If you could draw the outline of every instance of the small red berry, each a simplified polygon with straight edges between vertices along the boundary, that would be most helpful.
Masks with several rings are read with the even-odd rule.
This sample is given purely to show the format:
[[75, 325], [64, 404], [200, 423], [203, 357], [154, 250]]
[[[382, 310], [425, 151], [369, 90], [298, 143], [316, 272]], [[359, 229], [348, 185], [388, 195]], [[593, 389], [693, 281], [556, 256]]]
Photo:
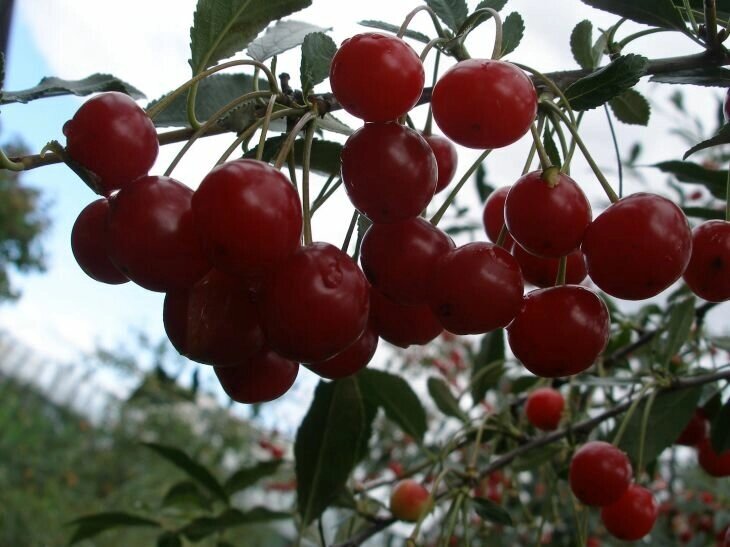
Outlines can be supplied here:
[[692, 232], [692, 250], [691, 257], [683, 276], [684, 280], [694, 293], [704, 299], [713, 302], [722, 302], [730, 299], [730, 222], [721, 220], [711, 220], [698, 225]]
[[361, 336], [345, 350], [326, 360], [304, 365], [318, 375], [324, 378], [331, 379], [336, 379], [346, 377], [354, 374], [366, 367], [374, 355], [377, 348], [379, 339], [378, 336], [372, 328], [366, 328]]
[[628, 489], [633, 477], [633, 472], [631, 464], [626, 454], [615, 446], [603, 441], [591, 441], [584, 445], [575, 452], [571, 460], [569, 474], [569, 481], [572, 492], [584, 504], [592, 506], [606, 506], [618, 501]]
[[680, 435], [674, 443], [687, 446], [695, 446], [701, 443], [707, 436], [707, 419], [703, 410], [701, 409], [696, 409], [692, 417]]
[[[505, 223], [504, 216], [504, 205], [510, 186], [505, 187], [501, 187], [493, 191], [488, 197], [484, 205], [482, 219], [486, 234], [490, 241], [496, 243], [500, 233]], [[508, 232], [502, 246], [506, 249], [511, 249], [515, 241]]]
[[78, 216], [73, 226], [71, 234], [71, 247], [74, 257], [81, 268], [88, 276], [97, 281], [109, 284], [121, 284], [130, 280], [112, 263], [109, 257], [109, 241], [108, 226], [109, 204], [107, 199], [102, 198], [95, 201], [85, 207]]
[[719, 453], [714, 450], [709, 439], [707, 437], [697, 445], [698, 456], [698, 461], [701, 468], [709, 475], [715, 477], [723, 477], [730, 476], [730, 450]]
[[[519, 264], [525, 281], [539, 288], [547, 288], [555, 285], [559, 268], [560, 259], [538, 257], [527, 251], [518, 244], [514, 244], [511, 251]], [[579, 285], [586, 277], [587, 273], [584, 258], [580, 250], [576, 249], [567, 256], [565, 284]]]
[[416, 522], [431, 510], [433, 505], [433, 501], [430, 494], [426, 488], [416, 481], [411, 479], [407, 479], [398, 483], [394, 488], [391, 494], [390, 501], [390, 509], [394, 517], [400, 520], [411, 522]]
[[564, 409], [565, 401], [561, 393], [554, 389], [546, 387], [534, 390], [528, 395], [525, 406], [525, 411], [528, 421], [535, 427], [544, 431], [551, 431], [557, 429], [559, 423]]
[[601, 520], [610, 534], [619, 539], [626, 541], [635, 541], [641, 539], [651, 531], [658, 516], [658, 504], [650, 491], [640, 486], [634, 484], [628, 488], [618, 501], [601, 509]]
[[444, 328], [427, 304], [409, 306], [397, 303], [389, 299], [373, 287], [371, 291], [371, 305], [370, 316], [373, 329], [382, 338], [388, 342], [399, 347], [406, 348], [411, 345], [425, 345], [440, 335]]
[[433, 151], [437, 163], [438, 171], [438, 178], [435, 192], [437, 193], [445, 189], [453, 178], [456, 172], [458, 161], [458, 154], [455, 147], [451, 141], [439, 135], [432, 134], [430, 135], [422, 135]]
[[278, 355], [270, 350], [265, 349], [249, 359], [232, 367], [214, 367], [214, 371], [221, 385], [228, 396], [235, 401], [247, 404], [261, 403], [279, 398], [291, 388], [297, 376], [299, 365]]

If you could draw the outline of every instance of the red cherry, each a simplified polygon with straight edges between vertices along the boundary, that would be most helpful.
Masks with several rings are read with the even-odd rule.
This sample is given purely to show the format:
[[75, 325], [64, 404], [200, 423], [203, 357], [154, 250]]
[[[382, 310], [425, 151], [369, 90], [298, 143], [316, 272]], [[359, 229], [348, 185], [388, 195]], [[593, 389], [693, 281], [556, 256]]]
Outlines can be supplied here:
[[[555, 285], [560, 259], [538, 257], [527, 251], [516, 243], [512, 249], [512, 253], [519, 264], [525, 281], [539, 288], [546, 288]], [[580, 284], [585, 278], [587, 274], [583, 253], [578, 248], [567, 256], [565, 284]]]
[[438, 171], [435, 157], [429, 145], [417, 132], [395, 123], [370, 123], [361, 128], [348, 138], [341, 153], [342, 176], [347, 193], [353, 205], [373, 222], [380, 223], [398, 222], [418, 216], [427, 206], [435, 191]]
[[551, 431], [557, 429], [559, 423], [561, 418], [565, 402], [563, 397], [560, 392], [554, 389], [545, 387], [536, 389], [528, 395], [525, 406], [525, 412], [528, 420], [535, 428], [545, 431]]
[[393, 302], [375, 289], [371, 289], [371, 319], [374, 330], [380, 337], [394, 345], [405, 348], [411, 345], [424, 345], [431, 341], [441, 334], [443, 328], [428, 305], [407, 306]]
[[423, 135], [423, 137], [432, 149], [437, 163], [438, 176], [435, 194], [446, 188], [455, 175], [458, 162], [458, 155], [455, 146], [447, 139], [439, 135], [430, 134], [432, 135]]
[[214, 367], [215, 373], [221, 385], [228, 396], [235, 401], [247, 404], [252, 404], [266, 402], [279, 398], [291, 388], [297, 376], [299, 365], [282, 357], [270, 350], [264, 349], [252, 357], [233, 367]]
[[330, 84], [335, 97], [347, 112], [361, 119], [371, 122], [383, 122], [393, 120], [403, 115], [416, 105], [422, 93], [425, 80], [425, 73], [422, 62], [414, 50], [404, 41], [397, 37], [375, 33], [362, 33], [345, 40], [333, 57], [330, 68]]
[[704, 438], [697, 446], [698, 456], [698, 461], [701, 468], [709, 475], [715, 477], [723, 477], [730, 476], [730, 450], [719, 453], [714, 450], [708, 438]]
[[157, 135], [154, 125], [142, 108], [130, 96], [117, 92], [107, 92], [95, 96], [85, 102], [63, 128], [67, 141], [66, 150], [71, 158], [100, 177], [101, 192], [106, 195], [148, 172], [155, 162], [159, 148]]
[[613, 204], [595, 219], [586, 230], [582, 245], [589, 276], [597, 286], [610, 295], [627, 300], [642, 300], [657, 295], [677, 280], [688, 266], [692, 246], [691, 233], [685, 214], [674, 203], [663, 197], [654, 194], [638, 193], [624, 198]]
[[711, 302], [720, 302], [730, 299], [730, 222], [721, 220], [711, 220], [698, 225], [692, 232], [692, 251], [689, 263], [683, 275], [684, 280], [693, 292], [702, 298]]
[[707, 419], [704, 412], [701, 408], [698, 408], [675, 442], [677, 444], [688, 446], [695, 446], [702, 442], [707, 436]]
[[468, 59], [458, 63], [443, 74], [433, 89], [431, 105], [435, 122], [444, 134], [453, 141], [466, 147], [480, 149], [500, 148], [515, 142], [528, 132], [537, 112], [537, 94], [531, 79], [516, 66], [502, 61], [479, 59]]
[[86, 206], [81, 212], [74, 223], [71, 234], [71, 247], [74, 257], [81, 268], [88, 276], [97, 281], [109, 284], [119, 284], [127, 282], [128, 278], [118, 270], [109, 258], [108, 225], [109, 203], [107, 199], [102, 198], [95, 201]]
[[427, 489], [415, 480], [411, 479], [407, 479], [398, 483], [394, 488], [391, 494], [390, 501], [390, 509], [394, 517], [400, 520], [411, 522], [416, 522], [431, 510], [433, 505], [433, 501]]
[[[536, 171], [524, 175], [511, 186], [504, 205], [504, 216], [507, 227], [514, 240], [528, 251], [536, 255], [549, 258], [559, 258], [568, 254], [579, 247], [584, 233], [592, 218], [591, 208], [586, 196], [574, 180], [562, 173]], [[543, 179], [543, 176], [556, 178], [554, 185]]]
[[609, 313], [604, 302], [591, 290], [575, 285], [565, 285], [532, 291], [525, 296], [521, 311], [507, 329], [509, 345], [515, 355], [531, 373], [544, 377], [559, 377], [577, 374], [589, 368], [607, 345], [610, 333]]
[[188, 290], [168, 292], [165, 297], [163, 312], [163, 320], [166, 333], [176, 350], [190, 359], [203, 363], [218, 366], [234, 366], [256, 354], [264, 346], [264, 336], [259, 323], [257, 310], [252, 300], [251, 288], [239, 280], [214, 269]]
[[[501, 187], [493, 191], [488, 197], [484, 205], [483, 214], [483, 223], [487, 236], [493, 243], [497, 242], [499, 235], [504, 224], [504, 205], [510, 186], [505, 187]], [[506, 249], [511, 249], [514, 241], [511, 235], [508, 232], [502, 246]]]
[[471, 334], [484, 333], [509, 324], [520, 309], [524, 287], [521, 272], [515, 259], [503, 248], [485, 242], [474, 242], [455, 249], [444, 255], [439, 261], [434, 272], [430, 302], [431, 308], [445, 329], [456, 334]]
[[372, 328], [366, 328], [361, 336], [345, 350], [326, 360], [306, 365], [311, 371], [324, 378], [331, 379], [336, 379], [346, 377], [354, 374], [367, 366], [376, 352], [379, 340], [378, 336]]
[[572, 492], [582, 503], [592, 506], [607, 506], [616, 502], [624, 495], [631, 483], [633, 476], [632, 466], [626, 454], [615, 446], [603, 441], [592, 441], [585, 444], [576, 451], [571, 460], [569, 472], [569, 481]]
[[619, 500], [612, 504], [605, 507], [601, 510], [601, 520], [610, 534], [619, 539], [626, 541], [635, 541], [641, 539], [651, 531], [658, 516], [658, 504], [650, 491], [636, 484], [630, 486]]
[[132, 281], [149, 290], [163, 292], [191, 287], [209, 271], [210, 265], [205, 258], [192, 222], [191, 202], [193, 191], [181, 183], [169, 177], [146, 176], [138, 179], [122, 188], [110, 201], [109, 226], [109, 255], [114, 264]]
[[302, 228], [302, 218], [300, 200], [291, 182], [280, 172], [264, 162], [247, 159], [242, 159], [226, 163], [211, 170], [201, 183], [193, 198], [193, 220], [210, 261], [221, 270], [232, 275], [255, 276], [271, 270], [294, 252], [299, 247]]
[[373, 224], [368, 230], [363, 238], [361, 250], [361, 262], [363, 270], [371, 284], [393, 301], [409, 305], [422, 304], [426, 302], [435, 265], [439, 258], [454, 247], [453, 241], [444, 233], [422, 218], [418, 217], [401, 222], [389, 224]]
[[328, 359], [345, 349], [361, 336], [367, 324], [369, 308], [369, 285], [363, 273], [346, 253], [327, 243], [314, 243], [299, 249], [265, 280], [260, 308], [262, 324], [270, 346], [283, 356], [301, 362], [318, 362]]

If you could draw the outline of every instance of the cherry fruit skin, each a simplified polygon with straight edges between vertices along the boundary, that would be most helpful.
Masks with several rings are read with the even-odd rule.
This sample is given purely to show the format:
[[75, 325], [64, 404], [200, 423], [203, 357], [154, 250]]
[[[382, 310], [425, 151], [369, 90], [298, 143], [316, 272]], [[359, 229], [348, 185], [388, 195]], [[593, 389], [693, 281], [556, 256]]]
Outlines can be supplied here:
[[85, 207], [78, 216], [73, 226], [71, 234], [71, 246], [74, 257], [81, 268], [88, 276], [97, 281], [109, 284], [121, 284], [130, 280], [112, 263], [109, 257], [108, 226], [109, 204], [107, 199], [103, 198], [95, 201]]
[[436, 159], [430, 146], [417, 132], [396, 123], [370, 123], [361, 128], [348, 138], [342, 150], [341, 163], [342, 178], [348, 195], [353, 206], [375, 223], [385, 223], [398, 222], [416, 217], [423, 211], [430, 201], [435, 191], [438, 173]]
[[519, 266], [514, 258], [504, 249], [489, 243], [475, 242], [451, 250], [438, 261], [432, 281], [432, 289], [430, 299], [431, 308], [445, 329], [455, 334], [471, 334], [484, 333], [508, 325], [520, 310], [524, 286]]
[[730, 299], [730, 222], [721, 220], [711, 220], [698, 225], [692, 232], [692, 251], [689, 263], [683, 275], [684, 280], [693, 292], [702, 298], [711, 302], [722, 302]]
[[[546, 288], [555, 285], [559, 267], [560, 259], [538, 257], [527, 251], [518, 244], [514, 244], [511, 252], [519, 264], [525, 281], [539, 288]], [[588, 276], [583, 255], [579, 248], [567, 255], [565, 284], [575, 285], [579, 284]]]
[[366, 328], [361, 336], [345, 350], [326, 360], [306, 365], [311, 371], [324, 378], [331, 379], [337, 379], [353, 375], [366, 367], [369, 363], [376, 352], [379, 340], [377, 333], [371, 328]]
[[230, 367], [214, 367], [214, 371], [221, 385], [228, 396], [235, 401], [246, 404], [252, 404], [266, 402], [279, 398], [289, 390], [294, 383], [298, 373], [299, 365], [278, 355], [274, 352], [264, 348], [252, 357], [243, 361], [236, 366]]
[[698, 408], [677, 439], [674, 443], [686, 446], [696, 446], [707, 438], [707, 427], [708, 423], [704, 411], [700, 408]]
[[[497, 188], [489, 195], [484, 205], [483, 214], [482, 218], [486, 234], [491, 242], [496, 243], [500, 233], [505, 223], [504, 216], [504, 206], [506, 197], [510, 189], [510, 186]], [[511, 249], [514, 241], [511, 235], [508, 232], [503, 243], [504, 249]]]
[[526, 294], [521, 310], [514, 321], [507, 327], [509, 345], [517, 358], [535, 375], [548, 378], [568, 376], [580, 373], [590, 367], [607, 345], [610, 333], [610, 320], [606, 305], [596, 293], [581, 286], [573, 285], [565, 285], [542, 289], [538, 289]]
[[554, 389], [545, 387], [536, 389], [528, 395], [525, 406], [525, 412], [528, 420], [535, 428], [545, 431], [553, 431], [557, 428], [561, 418], [565, 403], [565, 401], [561, 393]]
[[537, 112], [537, 94], [531, 79], [516, 66], [506, 62], [482, 59], [468, 59], [458, 63], [444, 73], [433, 88], [431, 105], [434, 119], [438, 126], [449, 139], [465, 147], [479, 149], [501, 148], [515, 142], [528, 132]]
[[571, 460], [569, 471], [569, 484], [574, 495], [583, 503], [590, 506], [608, 506], [618, 501], [625, 494], [631, 483], [633, 476], [633, 470], [630, 462], [626, 454], [618, 448], [606, 442], [600, 441], [592, 441], [585, 444], [575, 452]]
[[371, 289], [371, 320], [374, 330], [381, 338], [394, 345], [405, 349], [411, 345], [424, 345], [433, 340], [442, 333], [443, 328], [429, 306], [424, 304], [412, 306], [404, 305], [394, 302], [383, 295], [376, 289]]
[[100, 177], [100, 191], [107, 196], [117, 189], [139, 177], [147, 174], [157, 158], [159, 147], [157, 135], [154, 125], [143, 109], [129, 96], [119, 92], [107, 92], [95, 96], [84, 103], [70, 120], [64, 125], [63, 130], [67, 140], [66, 149], [71, 158]]
[[248, 159], [241, 159], [228, 162], [211, 170], [203, 180], [193, 196], [193, 220], [209, 260], [218, 268], [229, 274], [243, 276], [259, 276], [271, 270], [288, 257], [299, 247], [302, 228], [302, 217], [300, 200], [294, 187], [282, 173], [264, 162]]
[[369, 285], [363, 273], [347, 254], [327, 243], [314, 243], [300, 248], [264, 281], [260, 307], [261, 319], [268, 342], [273, 349], [287, 358], [306, 363], [326, 360], [344, 350], [361, 336], [367, 325], [369, 309]]
[[109, 226], [109, 252], [111, 260], [129, 279], [148, 290], [162, 292], [191, 287], [212, 268], [204, 255], [192, 222], [191, 202], [193, 191], [175, 179], [161, 176], [145, 176], [122, 188], [110, 201]]
[[422, 93], [425, 81], [425, 73], [422, 62], [414, 50], [404, 41], [397, 37], [375, 33], [362, 33], [345, 40], [333, 57], [330, 68], [330, 82], [333, 93], [346, 112], [368, 122], [382, 122], [394, 120], [405, 114], [416, 105]]
[[730, 450], [719, 453], [714, 450], [709, 439], [705, 438], [697, 445], [698, 461], [701, 468], [709, 475], [715, 477], [725, 477], [730, 476]]
[[692, 246], [691, 231], [686, 217], [678, 206], [666, 198], [651, 193], [638, 193], [626, 197], [611, 205], [591, 223], [585, 232], [582, 247], [589, 276], [597, 286], [611, 296], [628, 300], [642, 300], [657, 295], [677, 280], [685, 270], [689, 262]]
[[659, 510], [658, 504], [650, 491], [640, 486], [632, 484], [618, 501], [601, 509], [601, 520], [610, 534], [619, 539], [626, 541], [636, 541], [647, 535], [652, 529], [657, 519]]
[[399, 223], [381, 224], [373, 224], [368, 230], [363, 238], [361, 249], [361, 259], [362, 268], [370, 283], [393, 301], [409, 305], [424, 304], [427, 300], [435, 265], [441, 256], [454, 248], [454, 243], [446, 234], [424, 219], [417, 217]]
[[458, 163], [458, 154], [456, 149], [451, 141], [439, 135], [432, 134], [430, 135], [423, 135], [423, 137], [432, 149], [436, 160], [438, 173], [437, 182], [435, 193], [439, 193], [446, 188], [455, 175]]
[[429, 492], [423, 485], [412, 479], [406, 479], [397, 483], [391, 494], [390, 501], [390, 509], [394, 517], [400, 520], [410, 522], [417, 522], [420, 518], [431, 510], [433, 505], [433, 501]]

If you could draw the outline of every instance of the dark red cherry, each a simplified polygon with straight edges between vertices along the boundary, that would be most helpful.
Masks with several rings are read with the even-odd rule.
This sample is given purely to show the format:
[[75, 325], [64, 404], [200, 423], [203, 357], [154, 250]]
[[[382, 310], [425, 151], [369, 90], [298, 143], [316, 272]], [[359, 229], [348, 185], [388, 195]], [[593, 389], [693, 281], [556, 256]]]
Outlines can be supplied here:
[[88, 276], [97, 281], [109, 284], [119, 284], [127, 282], [128, 278], [118, 270], [109, 258], [108, 224], [109, 204], [107, 199], [102, 198], [95, 201], [85, 207], [75, 221], [71, 234], [71, 246], [74, 257], [81, 268]]
[[263, 349], [252, 357], [232, 367], [214, 367], [215, 373], [221, 385], [228, 396], [235, 401], [247, 404], [252, 404], [266, 402], [279, 398], [289, 390], [294, 383], [298, 373], [299, 365], [278, 355], [272, 351]]
[[[546, 288], [555, 285], [559, 266], [560, 259], [538, 257], [527, 251], [516, 243], [512, 249], [512, 253], [519, 264], [525, 281], [539, 288]], [[580, 249], [576, 249], [567, 256], [565, 284], [580, 284], [586, 277], [587, 273], [583, 255]]]
[[627, 455], [615, 446], [603, 441], [591, 441], [580, 447], [574, 454], [571, 460], [569, 472], [569, 481], [572, 492], [582, 503], [592, 506], [605, 506], [616, 502], [622, 497], [629, 487], [633, 478], [633, 470]]
[[[494, 243], [497, 242], [500, 232], [505, 223], [504, 218], [504, 205], [510, 186], [497, 188], [489, 195], [484, 205], [482, 220], [488, 239]], [[506, 249], [511, 249], [514, 241], [508, 232], [502, 246]]]
[[372, 328], [366, 328], [361, 336], [345, 350], [326, 360], [305, 365], [312, 371], [323, 378], [332, 379], [336, 379], [346, 377], [354, 374], [367, 366], [376, 352], [379, 340], [378, 336]]
[[425, 345], [440, 335], [443, 330], [441, 324], [427, 305], [408, 306], [393, 302], [375, 289], [371, 289], [371, 322], [374, 330], [381, 338], [394, 345], [405, 348], [411, 345]]
[[714, 450], [709, 439], [706, 438], [697, 445], [698, 461], [701, 468], [708, 474], [713, 477], [726, 477], [730, 476], [730, 450], [719, 453]]
[[675, 442], [677, 444], [688, 446], [695, 446], [701, 443], [707, 436], [708, 421], [704, 411], [700, 408], [698, 408]]
[[658, 516], [658, 504], [650, 491], [636, 484], [632, 484], [618, 501], [611, 505], [604, 507], [601, 511], [601, 520], [610, 534], [619, 539], [626, 541], [635, 541], [644, 537], [651, 531]]
[[565, 404], [565, 400], [560, 392], [554, 389], [548, 387], [544, 387], [533, 390], [528, 396], [525, 405], [525, 413], [528, 420], [532, 425], [538, 429], [545, 431], [551, 431], [557, 429], [559, 423], [562, 415]]
[[432, 134], [430, 135], [422, 135], [431, 148], [434, 154], [437, 164], [438, 175], [436, 188], [435, 192], [437, 193], [445, 189], [453, 178], [456, 172], [458, 161], [458, 155], [455, 147], [451, 141], [439, 135]]
[[692, 232], [692, 250], [690, 260], [683, 275], [684, 280], [693, 292], [702, 298], [711, 302], [720, 302], [730, 299], [730, 222], [721, 220], [711, 220], [698, 225]]

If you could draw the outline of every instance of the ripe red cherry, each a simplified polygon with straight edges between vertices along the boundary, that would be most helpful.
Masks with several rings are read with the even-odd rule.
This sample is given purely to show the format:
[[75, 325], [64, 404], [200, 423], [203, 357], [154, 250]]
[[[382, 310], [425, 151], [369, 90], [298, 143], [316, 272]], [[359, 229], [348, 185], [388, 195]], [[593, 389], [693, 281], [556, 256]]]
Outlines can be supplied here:
[[289, 180], [280, 172], [264, 162], [247, 159], [242, 159], [225, 163], [211, 170], [203, 180], [193, 197], [193, 220], [209, 259], [216, 267], [229, 274], [245, 276], [257, 276], [269, 271], [293, 253], [300, 243], [302, 224], [301, 204], [295, 189]]
[[114, 264], [132, 281], [149, 290], [163, 292], [191, 287], [209, 271], [210, 265], [204, 256], [197, 234], [192, 225], [191, 201], [194, 191], [170, 177], [147, 176], [138, 179], [122, 188], [110, 201], [109, 228], [109, 255]]
[[607, 345], [610, 333], [609, 313], [604, 302], [591, 290], [575, 285], [565, 285], [532, 291], [526, 295], [519, 314], [507, 328], [509, 346], [517, 358], [535, 375], [548, 378], [574, 375], [589, 368]]
[[[560, 259], [538, 257], [527, 251], [516, 243], [512, 249], [512, 253], [519, 264], [525, 281], [539, 288], [546, 288], [555, 285]], [[566, 273], [565, 284], [580, 284], [585, 278], [587, 273], [583, 255], [579, 248], [567, 255]]]
[[576, 451], [571, 460], [569, 472], [569, 481], [572, 492], [582, 503], [592, 506], [606, 506], [616, 502], [625, 494], [631, 483], [633, 476], [632, 466], [626, 454], [615, 446], [603, 441], [592, 441], [585, 444]]
[[719, 453], [714, 450], [708, 438], [704, 438], [697, 446], [698, 456], [698, 461], [700, 466], [705, 472], [714, 477], [723, 477], [730, 476], [730, 450]]
[[278, 355], [272, 351], [264, 349], [252, 357], [232, 367], [214, 367], [215, 373], [221, 385], [228, 396], [235, 401], [247, 404], [252, 404], [266, 402], [279, 398], [291, 388], [298, 374], [299, 365]]
[[430, 289], [430, 283], [436, 263], [439, 258], [454, 247], [453, 241], [443, 232], [422, 218], [417, 217], [399, 223], [383, 224], [373, 224], [368, 230], [363, 238], [361, 250], [361, 262], [363, 270], [371, 284], [393, 301], [410, 305], [426, 303]]
[[642, 300], [657, 295], [677, 280], [685, 270], [690, 258], [692, 244], [690, 227], [684, 214], [672, 201], [658, 195], [646, 193], [638, 193], [626, 197], [613, 204], [595, 219], [586, 230], [582, 245], [589, 276], [596, 285], [611, 296], [629, 300]]
[[[504, 205], [510, 186], [505, 187], [501, 187], [493, 191], [488, 197], [484, 205], [483, 214], [483, 223], [487, 236], [493, 243], [497, 242], [501, 230], [504, 225]], [[506, 249], [511, 249], [514, 241], [508, 232], [502, 246]]]
[[689, 263], [683, 275], [684, 280], [693, 292], [702, 298], [711, 302], [720, 302], [730, 299], [730, 222], [719, 220], [711, 220], [698, 225], [692, 232], [692, 251]]
[[396, 303], [384, 296], [376, 289], [371, 289], [371, 320], [374, 330], [380, 337], [394, 345], [405, 348], [411, 345], [425, 345], [440, 335], [443, 329], [440, 323], [428, 305], [421, 305], [409, 306]]
[[701, 408], [698, 408], [675, 442], [677, 444], [688, 446], [695, 446], [701, 443], [707, 436], [707, 419], [704, 412]]
[[76, 219], [71, 234], [71, 246], [74, 257], [81, 268], [88, 276], [97, 281], [109, 284], [119, 284], [127, 282], [128, 278], [118, 270], [109, 258], [108, 225], [109, 203], [107, 199], [102, 198], [95, 201], [85, 207]]
[[67, 139], [66, 149], [71, 158], [100, 177], [100, 191], [106, 195], [148, 172], [156, 160], [159, 148], [157, 135], [154, 125], [142, 108], [130, 96], [117, 92], [108, 92], [97, 95], [85, 102], [63, 128], [63, 132]]
[[260, 308], [262, 324], [270, 346], [283, 356], [301, 362], [316, 362], [326, 360], [342, 351], [358, 339], [366, 328], [369, 309], [369, 285], [363, 273], [346, 253], [327, 243], [315, 243], [300, 248], [266, 279], [264, 283]]
[[425, 72], [420, 58], [408, 44], [399, 38], [377, 33], [362, 33], [354, 36], [344, 41], [333, 58], [330, 68], [330, 84], [335, 97], [347, 112], [361, 119], [371, 122], [383, 122], [393, 120], [403, 115], [416, 105], [422, 93], [425, 80]]
[[190, 289], [168, 292], [164, 298], [163, 319], [165, 330], [172, 344], [180, 354], [198, 362], [218, 366], [234, 366], [256, 354], [264, 346], [264, 336], [259, 323], [257, 310], [252, 298], [252, 288], [238, 279], [214, 269]]
[[650, 491], [640, 486], [633, 484], [626, 491], [620, 499], [614, 503], [601, 509], [601, 520], [610, 534], [619, 539], [626, 541], [635, 541], [641, 539], [651, 531], [658, 516], [658, 504]]
[[376, 352], [379, 340], [378, 336], [372, 328], [366, 328], [361, 336], [345, 350], [326, 360], [314, 363], [307, 364], [306, 367], [321, 377], [329, 379], [336, 379], [346, 377], [354, 374], [367, 366]]
[[554, 389], [545, 387], [536, 389], [528, 395], [525, 406], [525, 412], [528, 420], [535, 428], [545, 431], [551, 431], [557, 429], [559, 423], [563, 412], [565, 402], [561, 393]]
[[430, 304], [433, 311], [445, 329], [455, 334], [471, 334], [484, 333], [509, 324], [520, 309], [524, 287], [521, 272], [515, 259], [503, 248], [485, 242], [474, 242], [455, 249], [444, 255], [437, 264], [433, 278]]
[[398, 222], [418, 216], [425, 208], [434, 194], [437, 180], [437, 164], [430, 146], [417, 132], [395, 123], [371, 123], [361, 128], [348, 138], [341, 155], [343, 181], [350, 200], [355, 207], [372, 221], [378, 223]]
[[430, 135], [423, 135], [423, 137], [432, 149], [437, 163], [438, 173], [437, 183], [435, 191], [437, 193], [445, 189], [453, 178], [457, 169], [458, 159], [458, 155], [455, 146], [447, 139], [439, 135], [432, 134]]
[[469, 59], [457, 63], [441, 76], [433, 90], [431, 103], [434, 119], [445, 135], [453, 141], [466, 147], [480, 149], [500, 148], [515, 142], [528, 132], [537, 112], [537, 94], [531, 79], [516, 66], [502, 61], [479, 59]]
[[428, 491], [423, 485], [412, 479], [407, 479], [398, 483], [394, 488], [391, 494], [390, 501], [390, 509], [394, 517], [400, 520], [411, 522], [417, 522], [421, 517], [429, 512], [433, 505], [433, 501]]
[[[592, 218], [591, 208], [587, 198], [575, 181], [566, 175], [549, 170], [544, 175], [542, 171], [531, 172], [518, 179], [508, 192], [504, 206], [504, 216], [507, 227], [514, 240], [528, 251], [538, 256], [550, 258], [559, 258], [568, 254], [579, 247], [584, 233]], [[544, 180], [543, 176], [557, 179], [553, 184]]]

